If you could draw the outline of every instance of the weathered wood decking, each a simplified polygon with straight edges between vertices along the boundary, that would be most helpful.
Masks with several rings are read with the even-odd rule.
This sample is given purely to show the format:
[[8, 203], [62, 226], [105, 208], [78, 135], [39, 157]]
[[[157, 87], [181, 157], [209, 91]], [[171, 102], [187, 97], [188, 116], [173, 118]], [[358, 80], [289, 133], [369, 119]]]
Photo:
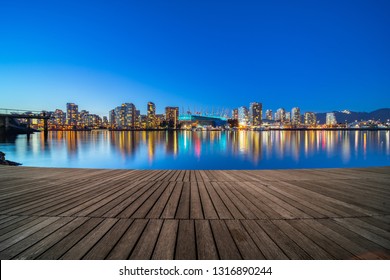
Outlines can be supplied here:
[[0, 259], [390, 259], [390, 168], [287, 170], [278, 171], [136, 170], [56, 169], [0, 166]]

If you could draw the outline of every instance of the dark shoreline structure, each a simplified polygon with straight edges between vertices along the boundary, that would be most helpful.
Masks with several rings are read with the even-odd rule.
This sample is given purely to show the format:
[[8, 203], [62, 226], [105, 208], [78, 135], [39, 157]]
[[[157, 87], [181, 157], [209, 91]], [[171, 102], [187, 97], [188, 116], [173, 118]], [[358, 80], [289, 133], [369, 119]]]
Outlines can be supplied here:
[[5, 159], [5, 153], [4, 153], [0, 151], [0, 165], [3, 165], [18, 166], [23, 164], [19, 163], [11, 161]]
[[43, 168], [0, 166], [0, 259], [180, 259], [384, 259], [390, 259], [390, 167], [281, 170], [126, 170]]

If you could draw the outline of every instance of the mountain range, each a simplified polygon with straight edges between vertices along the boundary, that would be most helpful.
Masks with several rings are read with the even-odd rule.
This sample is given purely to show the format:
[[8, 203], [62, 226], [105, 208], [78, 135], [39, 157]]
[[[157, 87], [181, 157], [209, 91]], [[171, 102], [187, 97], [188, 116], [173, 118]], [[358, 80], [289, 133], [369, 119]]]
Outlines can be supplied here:
[[[350, 123], [356, 121], [369, 120], [373, 120], [377, 121], [378, 120], [383, 122], [389, 119], [390, 119], [390, 108], [383, 108], [370, 112], [355, 112], [346, 110], [342, 111], [334, 111], [336, 119], [338, 123], [346, 123], [344, 122]], [[317, 119], [321, 125], [322, 124], [326, 123], [326, 113], [316, 113]]]

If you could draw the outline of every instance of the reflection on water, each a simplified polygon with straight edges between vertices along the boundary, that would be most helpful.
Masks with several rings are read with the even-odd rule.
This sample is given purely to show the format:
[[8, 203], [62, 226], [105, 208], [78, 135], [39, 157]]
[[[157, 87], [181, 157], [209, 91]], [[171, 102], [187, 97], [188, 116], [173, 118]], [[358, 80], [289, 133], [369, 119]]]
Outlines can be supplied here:
[[70, 131], [66, 132], [50, 132], [46, 142], [43, 134], [21, 135], [10, 139], [0, 138], [0, 150], [6, 153], [8, 159], [20, 162], [27, 166], [79, 167], [108, 168], [174, 169], [262, 169], [328, 167], [361, 166], [372, 166], [389, 165], [390, 153], [390, 131], [274, 131], [254, 132], [250, 131], [224, 132], [215, 131], [209, 132], [174, 131], [125, 131], [121, 132], [105, 131], [75, 132]]

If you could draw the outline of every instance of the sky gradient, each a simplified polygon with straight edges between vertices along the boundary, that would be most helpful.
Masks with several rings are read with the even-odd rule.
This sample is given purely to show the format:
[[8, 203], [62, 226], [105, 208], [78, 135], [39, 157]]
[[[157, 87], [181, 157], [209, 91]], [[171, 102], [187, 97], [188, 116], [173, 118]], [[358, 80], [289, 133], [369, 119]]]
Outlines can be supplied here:
[[263, 109], [270, 109], [300, 107], [302, 111], [324, 112], [334, 110], [370, 111], [390, 106], [390, 1], [202, 1], [31, 1], [5, 0], [0, 2], [0, 107], [36, 110], [65, 109], [66, 102], [75, 102], [79, 107], [101, 115], [107, 115], [109, 110], [125, 102], [133, 102], [142, 113], [146, 113], [146, 102], [153, 101], [161, 114], [166, 106], [177, 106], [186, 108], [231, 109], [256, 101], [263, 103]]

